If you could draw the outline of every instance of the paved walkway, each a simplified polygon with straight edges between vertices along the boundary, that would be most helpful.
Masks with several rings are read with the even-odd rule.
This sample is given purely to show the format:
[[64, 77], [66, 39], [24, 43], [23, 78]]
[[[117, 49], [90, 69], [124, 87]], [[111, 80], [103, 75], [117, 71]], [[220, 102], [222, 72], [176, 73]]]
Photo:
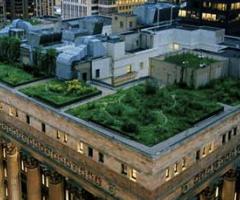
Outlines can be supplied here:
[[104, 97], [115, 93], [117, 91], [109, 89], [104, 87], [91, 84], [91, 85], [95, 87], [99, 90], [102, 91], [102, 94], [100, 95], [89, 98], [88, 98], [85, 100], [80, 101], [66, 106], [61, 108], [60, 110], [63, 112], [72, 108], [76, 107], [80, 105], [85, 104], [89, 102], [91, 102]]
[[53, 78], [45, 78], [47, 79], [43, 79], [36, 81], [26, 84], [13, 88], [16, 90], [19, 90], [23, 88], [29, 87], [40, 83], [44, 83], [48, 81], [55, 79]]

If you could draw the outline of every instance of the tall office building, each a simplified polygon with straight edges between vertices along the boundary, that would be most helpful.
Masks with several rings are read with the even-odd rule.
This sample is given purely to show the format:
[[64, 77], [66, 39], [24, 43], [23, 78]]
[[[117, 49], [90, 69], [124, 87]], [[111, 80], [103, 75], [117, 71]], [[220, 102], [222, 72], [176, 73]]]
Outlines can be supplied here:
[[38, 16], [53, 16], [54, 14], [54, 7], [56, 3], [55, 0], [36, 0], [35, 3], [36, 3], [35, 6], [35, 15]]
[[179, 11], [179, 16], [182, 20], [183, 23], [195, 24], [200, 25], [204, 25], [224, 28], [226, 29], [226, 33], [232, 35], [240, 35], [240, 1], [232, 0], [227, 1], [213, 0], [188, 0], [186, 8], [183, 9]]
[[34, 16], [34, 0], [6, 0], [6, 15], [8, 19], [23, 18], [28, 18]]
[[147, 0], [93, 0], [89, 1], [83, 0], [63, 0], [62, 7], [62, 15], [64, 19], [76, 18], [79, 17], [91, 15], [96, 15], [111, 16], [112, 14], [121, 13], [130, 14], [136, 6], [144, 4]]
[[0, 28], [2, 26], [5, 20], [5, 16], [6, 18], [5, 13], [5, 1], [4, 0], [0, 0]]

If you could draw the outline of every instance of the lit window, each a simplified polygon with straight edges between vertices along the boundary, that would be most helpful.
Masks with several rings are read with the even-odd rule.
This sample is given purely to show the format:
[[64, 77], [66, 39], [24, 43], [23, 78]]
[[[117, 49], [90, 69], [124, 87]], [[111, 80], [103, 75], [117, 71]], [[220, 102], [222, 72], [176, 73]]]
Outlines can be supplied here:
[[68, 135], [66, 134], [64, 134], [64, 142], [67, 143], [68, 139]]
[[131, 73], [132, 71], [132, 66], [131, 65], [127, 65], [127, 73]]
[[122, 164], [121, 167], [121, 173], [125, 175], [127, 175], [127, 165], [126, 164]]
[[137, 175], [137, 171], [134, 169], [132, 169], [131, 172], [131, 180], [136, 181]]
[[167, 168], [165, 174], [166, 179], [168, 179], [170, 176], [170, 172], [169, 168]]
[[4, 167], [4, 177], [7, 178], [7, 169], [8, 168]]
[[42, 174], [42, 184], [45, 185], [45, 176], [46, 175]]
[[79, 153], [84, 153], [84, 147], [83, 142], [79, 142], [78, 145], [78, 147], [77, 148]]
[[21, 161], [21, 170], [24, 171], [24, 167], [25, 169], [24, 164], [23, 160], [21, 160]]
[[179, 10], [178, 16], [182, 17], [186, 17], [186, 12], [187, 14], [186, 10]]
[[3, 148], [3, 158], [6, 158], [6, 148]]
[[50, 177], [46, 176], [46, 187], [49, 187], [49, 178]]
[[12, 107], [10, 107], [9, 110], [9, 115], [11, 116], [15, 116], [16, 114], [16, 109]]
[[213, 150], [213, 145], [214, 144], [210, 143], [209, 148], [209, 152], [212, 152]]
[[61, 133], [58, 129], [57, 131], [57, 139], [60, 139], [61, 137]]
[[8, 197], [8, 187], [6, 187], [5, 192], [6, 197]]
[[209, 21], [216, 21], [216, 14], [206, 13], [202, 13], [202, 19]]

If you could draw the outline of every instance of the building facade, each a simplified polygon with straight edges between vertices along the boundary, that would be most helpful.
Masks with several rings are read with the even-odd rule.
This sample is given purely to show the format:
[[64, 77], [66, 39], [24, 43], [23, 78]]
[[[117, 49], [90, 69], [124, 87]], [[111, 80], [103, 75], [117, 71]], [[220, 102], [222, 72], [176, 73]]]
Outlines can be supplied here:
[[239, 107], [226, 107], [220, 114], [212, 116], [210, 120], [205, 120], [195, 127], [179, 134], [165, 141], [151, 147], [130, 141], [103, 128], [99, 128], [39, 102], [22, 95], [21, 93], [1, 84], [0, 89], [1, 113], [0, 118], [1, 140], [0, 191], [1, 199], [15, 200], [22, 199], [34, 200], [47, 199], [51, 200], [86, 199], [93, 199], [154, 200], [199, 199], [204, 200], [218, 198], [225, 200], [234, 200], [235, 196], [239, 199], [240, 192], [238, 185], [239, 177], [240, 135], [239, 131], [240, 115]]
[[5, 6], [5, 2], [6, 1], [2, 0], [0, 2], [0, 26], [4, 26], [3, 25], [6, 19]]
[[239, 35], [240, 33], [240, 16], [239, 18], [240, 12], [240, 2], [238, 1], [216, 1], [196, 0], [198, 1], [192, 0], [188, 0], [187, 2], [187, 6], [179, 11], [179, 16], [181, 19], [183, 23], [187, 23], [201, 25], [207, 25], [209, 26], [225, 28], [226, 29], [226, 33], [232, 35]]
[[34, 0], [7, 0], [5, 1], [6, 5], [6, 16], [8, 19], [25, 18], [29, 18], [33, 16], [34, 16]]

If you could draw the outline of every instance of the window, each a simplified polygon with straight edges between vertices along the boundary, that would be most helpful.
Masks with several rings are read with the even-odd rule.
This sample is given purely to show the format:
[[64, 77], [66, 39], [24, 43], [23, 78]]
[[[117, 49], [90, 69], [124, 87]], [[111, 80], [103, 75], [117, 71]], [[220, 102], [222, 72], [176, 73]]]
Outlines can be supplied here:
[[140, 69], [143, 69], [144, 67], [144, 62], [140, 62]]
[[203, 149], [202, 154], [204, 158], [206, 155], [206, 150], [204, 146]]
[[226, 142], [226, 134], [222, 135], [222, 144], [225, 144]]
[[104, 163], [104, 155], [103, 154], [99, 152], [99, 162]]
[[236, 136], [237, 134], [237, 128], [236, 126], [233, 130], [233, 135]]
[[120, 21], [120, 28], [123, 28], [123, 23], [124, 22]]
[[10, 107], [9, 110], [9, 115], [12, 116], [18, 117], [18, 113], [16, 108], [12, 107]]
[[28, 115], [26, 115], [26, 123], [29, 124], [30, 124], [30, 116]]
[[231, 129], [228, 133], [228, 140], [231, 140], [232, 133]]
[[170, 172], [169, 168], [167, 168], [165, 174], [166, 179], [168, 179], [170, 176]]
[[127, 175], [127, 165], [126, 164], [122, 164], [121, 167], [121, 173], [125, 175]]
[[129, 28], [132, 28], [133, 26], [133, 22], [131, 20], [129, 23]]
[[200, 158], [200, 150], [197, 150], [196, 153], [196, 160], [199, 160]]
[[132, 66], [130, 65], [125, 66], [127, 67], [127, 73], [131, 73], [132, 71]]
[[137, 175], [137, 171], [134, 169], [132, 169], [131, 172], [131, 180], [136, 181]]
[[46, 130], [46, 126], [43, 122], [41, 125], [42, 129], [42, 133], [43, 131], [45, 134]]
[[65, 132], [64, 137], [64, 141], [66, 144], [68, 140], [68, 136]]
[[95, 73], [95, 77], [98, 78], [100, 77], [100, 69], [96, 69]]
[[93, 149], [90, 147], [88, 147], [88, 155], [89, 157], [93, 157]]
[[186, 160], [185, 156], [182, 160], [182, 169], [184, 170], [186, 167]]
[[175, 163], [174, 166], [174, 173], [177, 174], [178, 172], [178, 163]]
[[78, 145], [78, 150], [76, 150], [80, 153], [83, 153], [84, 151], [83, 142], [79, 142]]
[[211, 143], [210, 142], [209, 148], [209, 152], [212, 152], [213, 148], [213, 144]]
[[61, 133], [58, 129], [57, 131], [57, 139], [60, 139], [61, 137]]

